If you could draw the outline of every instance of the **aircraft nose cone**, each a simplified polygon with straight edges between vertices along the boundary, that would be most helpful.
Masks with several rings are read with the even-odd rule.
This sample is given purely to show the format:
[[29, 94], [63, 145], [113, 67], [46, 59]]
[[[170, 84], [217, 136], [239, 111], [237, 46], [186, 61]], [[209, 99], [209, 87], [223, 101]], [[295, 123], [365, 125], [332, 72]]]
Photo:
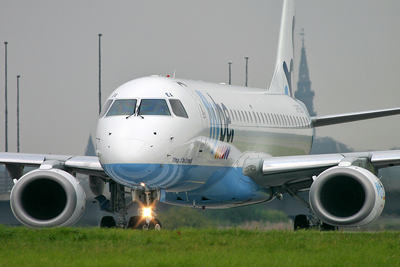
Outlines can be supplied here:
[[144, 140], [119, 138], [109, 138], [100, 141], [101, 145], [99, 151], [99, 157], [101, 162], [105, 164], [114, 163], [126, 163], [136, 161], [140, 155], [145, 143]]

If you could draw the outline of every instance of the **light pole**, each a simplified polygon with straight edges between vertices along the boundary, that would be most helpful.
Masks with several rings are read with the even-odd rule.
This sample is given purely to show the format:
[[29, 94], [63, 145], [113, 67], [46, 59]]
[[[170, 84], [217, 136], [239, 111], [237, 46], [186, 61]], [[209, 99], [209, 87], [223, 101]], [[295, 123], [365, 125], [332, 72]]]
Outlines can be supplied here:
[[246, 62], [245, 71], [245, 87], [249, 86], [248, 85], [248, 61], [249, 57], [245, 56], [247, 57], [244, 57]]
[[20, 151], [20, 116], [19, 112], [20, 108], [20, 98], [19, 81], [21, 76], [19, 75], [17, 75], [17, 153], [21, 152]]
[[99, 100], [98, 98], [99, 104], [99, 115], [101, 112], [101, 39], [102, 35], [100, 32], [98, 35], [98, 80], [98, 94]]
[[8, 152], [8, 104], [7, 87], [8, 83], [7, 78], [7, 49], [8, 41], [4, 42], [5, 48], [5, 152]]
[[229, 79], [228, 82], [230, 86], [231, 84], [231, 68], [232, 62], [228, 62], [229, 68]]

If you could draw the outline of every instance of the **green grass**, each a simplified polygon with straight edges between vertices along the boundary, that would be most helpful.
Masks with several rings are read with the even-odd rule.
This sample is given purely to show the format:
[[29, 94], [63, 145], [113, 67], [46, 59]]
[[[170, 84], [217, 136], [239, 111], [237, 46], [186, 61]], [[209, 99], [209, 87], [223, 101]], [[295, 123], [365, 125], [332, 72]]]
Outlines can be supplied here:
[[87, 228], [66, 228], [34, 230], [22, 227], [8, 227], [0, 226], [0, 266], [400, 266], [400, 232], [378, 232], [374, 233], [356, 232], [276, 231], [252, 231], [235, 229], [225, 230], [208, 229], [204, 230], [189, 229], [153, 231]]

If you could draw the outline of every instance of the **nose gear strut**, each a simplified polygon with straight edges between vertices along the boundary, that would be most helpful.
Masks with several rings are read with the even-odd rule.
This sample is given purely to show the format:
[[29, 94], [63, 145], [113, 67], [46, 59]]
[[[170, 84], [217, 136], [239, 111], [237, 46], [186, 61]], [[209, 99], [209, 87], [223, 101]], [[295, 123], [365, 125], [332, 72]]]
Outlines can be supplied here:
[[138, 212], [139, 216], [134, 216], [130, 218], [128, 224], [127, 228], [138, 229], [143, 229], [145, 230], [150, 229], [161, 230], [161, 224], [159, 220], [155, 218], [156, 214], [154, 211], [156, 204], [160, 198], [160, 190], [151, 190], [145, 186], [142, 186], [142, 188], [132, 190], [132, 201], [138, 203]]
[[[130, 190], [130, 192], [126, 190], [125, 186], [119, 184], [113, 181], [109, 181], [110, 197], [109, 201], [105, 196], [101, 195], [96, 197], [100, 205], [101, 210], [112, 213], [112, 214], [103, 217], [100, 223], [100, 227], [112, 227], [138, 229], [150, 229], [161, 230], [161, 223], [156, 217], [155, 209], [156, 205], [160, 198], [160, 190], [150, 189], [143, 184], [140, 188]], [[127, 217], [128, 215], [128, 210], [134, 203], [138, 203], [138, 215], [130, 217], [128, 221]], [[129, 193], [131, 196], [131, 201], [129, 198]]]

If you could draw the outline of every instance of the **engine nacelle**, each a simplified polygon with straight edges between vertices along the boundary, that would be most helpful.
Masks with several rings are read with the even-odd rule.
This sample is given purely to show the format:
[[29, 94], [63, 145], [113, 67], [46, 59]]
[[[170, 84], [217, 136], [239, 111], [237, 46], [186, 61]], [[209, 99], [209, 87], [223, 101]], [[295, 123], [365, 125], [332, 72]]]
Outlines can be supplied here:
[[318, 217], [325, 223], [336, 226], [359, 226], [367, 224], [379, 217], [384, 207], [385, 201], [385, 190], [380, 180], [372, 173], [366, 169], [355, 166], [342, 167], [338, 166], [327, 169], [318, 176], [311, 187], [309, 196], [311, 208]]
[[32, 227], [46, 227], [69, 226], [77, 222], [85, 210], [86, 199], [86, 195], [78, 180], [70, 174], [60, 169], [50, 169], [46, 170], [38, 169], [27, 173], [19, 179], [12, 189], [10, 199], [11, 208], [15, 217], [23, 224]]

